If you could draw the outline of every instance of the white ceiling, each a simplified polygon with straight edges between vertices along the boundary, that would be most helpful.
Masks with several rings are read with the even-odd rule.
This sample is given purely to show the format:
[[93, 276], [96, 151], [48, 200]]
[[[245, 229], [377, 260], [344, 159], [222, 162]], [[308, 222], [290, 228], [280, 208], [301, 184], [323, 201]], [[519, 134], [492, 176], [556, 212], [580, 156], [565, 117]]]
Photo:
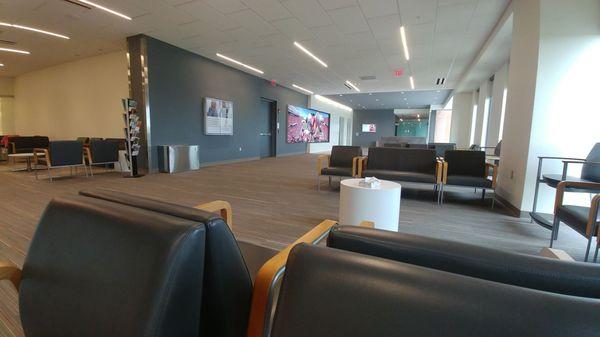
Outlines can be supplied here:
[[[503, 12], [510, 0], [93, 0], [103, 5], [133, 17], [131, 22], [96, 9], [88, 10], [60, 0], [0, 0], [0, 21], [27, 25], [69, 35], [71, 40], [63, 40], [33, 33], [0, 27], [0, 40], [17, 41], [13, 48], [30, 50], [33, 54], [26, 56], [0, 52], [0, 63], [7, 65], [0, 69], [0, 76], [13, 76], [44, 67], [125, 48], [125, 37], [143, 33], [215, 60], [215, 53], [219, 52], [264, 70], [264, 77], [288, 86], [293, 83], [322, 94], [349, 93], [343, 84], [346, 79], [357, 83], [363, 92], [378, 92], [410, 90], [408, 75], [413, 74], [417, 90], [438, 89], [452, 89], [474, 58]], [[292, 45], [296, 39], [327, 63], [329, 68], [323, 68]], [[408, 63], [404, 60], [399, 31], [400, 24], [405, 24], [411, 59]], [[445, 87], [436, 87], [434, 79], [446, 76]], [[394, 69], [404, 69], [404, 76], [394, 77]], [[376, 80], [360, 80], [361, 76], [376, 76]]]

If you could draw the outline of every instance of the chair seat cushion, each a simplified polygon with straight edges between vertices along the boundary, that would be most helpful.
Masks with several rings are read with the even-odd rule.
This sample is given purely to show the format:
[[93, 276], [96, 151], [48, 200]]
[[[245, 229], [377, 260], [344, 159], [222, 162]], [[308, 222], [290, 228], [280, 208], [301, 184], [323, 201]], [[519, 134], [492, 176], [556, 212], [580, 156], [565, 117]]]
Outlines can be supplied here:
[[492, 188], [492, 181], [487, 178], [483, 177], [479, 177], [463, 175], [453, 175], [447, 177], [447, 185], [467, 186], [471, 187]]
[[322, 169], [321, 172], [322, 175], [341, 176], [346, 176], [351, 177], [352, 175], [352, 168], [350, 167], [328, 167]]
[[[561, 174], [544, 174], [543, 177], [543, 181], [548, 185], [554, 188], [556, 188], [559, 183], [563, 180]], [[600, 189], [588, 189], [572, 188], [568, 188], [564, 190], [567, 192], [596, 193], [600, 193]], [[567, 176], [565, 180], [567, 181], [582, 182], [593, 182], [589, 180], [583, 179], [577, 177]]]
[[[561, 205], [556, 211], [556, 215], [559, 220], [575, 230], [581, 234], [581, 235], [586, 236], [586, 229], [590, 211], [589, 207], [576, 206], [572, 205]], [[597, 236], [595, 232], [593, 236]], [[600, 222], [600, 219], [597, 221]]]
[[379, 179], [400, 181], [409, 182], [426, 183], [430, 183], [435, 184], [436, 182], [435, 175], [433, 174], [420, 173], [407, 171], [381, 170], [376, 170], [370, 169], [364, 171], [364, 177], [376, 177]]

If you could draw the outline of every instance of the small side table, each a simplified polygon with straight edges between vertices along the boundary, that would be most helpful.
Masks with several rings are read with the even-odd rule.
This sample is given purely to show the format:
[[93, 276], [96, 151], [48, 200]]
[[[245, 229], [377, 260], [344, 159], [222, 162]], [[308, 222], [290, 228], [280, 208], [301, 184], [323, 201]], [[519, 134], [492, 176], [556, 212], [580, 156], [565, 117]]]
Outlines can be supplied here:
[[[17, 153], [13, 154], [9, 154], [8, 157], [10, 160], [12, 157], [12, 165], [14, 166], [16, 163], [16, 159], [19, 158], [24, 158], [26, 162], [26, 168], [24, 169], [15, 169], [11, 170], [14, 172], [23, 171], [32, 171], [32, 158], [34, 157], [34, 153]], [[44, 155], [44, 153], [36, 153], [39, 155]]]
[[398, 225], [400, 213], [401, 191], [401, 185], [397, 183], [389, 181], [381, 180], [379, 188], [372, 188], [360, 187], [359, 182], [363, 179], [346, 179], [341, 181], [340, 201], [339, 212], [339, 223], [343, 225], [358, 225], [363, 221], [369, 221], [374, 222], [374, 228], [398, 232]]

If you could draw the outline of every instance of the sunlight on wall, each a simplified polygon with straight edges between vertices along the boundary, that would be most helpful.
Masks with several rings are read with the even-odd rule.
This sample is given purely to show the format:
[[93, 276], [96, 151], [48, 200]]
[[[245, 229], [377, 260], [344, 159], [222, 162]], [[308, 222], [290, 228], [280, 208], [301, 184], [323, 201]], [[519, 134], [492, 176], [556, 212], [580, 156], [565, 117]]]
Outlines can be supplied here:
[[473, 107], [472, 115], [471, 124], [470, 138], [469, 145], [471, 145], [475, 144], [476, 121], [477, 121], [477, 111], [478, 107], [476, 103]]

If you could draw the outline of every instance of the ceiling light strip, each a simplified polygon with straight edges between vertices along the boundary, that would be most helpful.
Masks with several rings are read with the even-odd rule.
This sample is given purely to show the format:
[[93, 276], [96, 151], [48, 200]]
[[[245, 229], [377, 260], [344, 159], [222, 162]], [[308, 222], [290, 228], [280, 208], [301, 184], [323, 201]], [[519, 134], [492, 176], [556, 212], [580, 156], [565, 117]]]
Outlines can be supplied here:
[[76, 0], [79, 2], [89, 5], [107, 12], [123, 18], [128, 20], [132, 20], [132, 18], [128, 16], [111, 9], [108, 8], [95, 3], [87, 0]]
[[265, 73], [261, 70], [251, 66], [245, 64], [241, 62], [224, 55], [220, 54], [221, 53], [216, 53], [217, 56], [233, 63], [241, 66], [251, 70], [260, 74], [264, 74]]
[[408, 51], [407, 40], [404, 26], [401, 26], [400, 29], [402, 43], [404, 51], [404, 55], [406, 60], [410, 60], [409, 49]]
[[305, 92], [311, 94], [311, 95], [315, 93], [314, 92], [304, 88], [295, 84], [292, 84], [293, 87]]
[[347, 80], [345, 83], [358, 92], [360, 92], [360, 90], [356, 85], [351, 82]]
[[14, 24], [7, 23], [3, 22], [0, 22], [0, 26], [10, 27], [35, 32], [52, 36], [65, 39], [70, 39], [69, 37], [64, 35], [51, 32], [31, 27]]
[[14, 49], [9, 48], [5, 48], [1, 47], [0, 50], [1, 51], [17, 53], [21, 54], [25, 54], [29, 55], [30, 53], [29, 51]]
[[349, 111], [353, 111], [353, 109], [336, 101], [330, 99], [320, 95], [315, 95], [315, 98], [323, 102], [327, 103], [344, 110]]
[[294, 41], [294, 45], [322, 65], [322, 66], [327, 68], [328, 66], [328, 65], [312, 53], [298, 42]]
[[415, 87], [413, 76], [410, 76], [409, 78], [411, 87], [414, 91]]

